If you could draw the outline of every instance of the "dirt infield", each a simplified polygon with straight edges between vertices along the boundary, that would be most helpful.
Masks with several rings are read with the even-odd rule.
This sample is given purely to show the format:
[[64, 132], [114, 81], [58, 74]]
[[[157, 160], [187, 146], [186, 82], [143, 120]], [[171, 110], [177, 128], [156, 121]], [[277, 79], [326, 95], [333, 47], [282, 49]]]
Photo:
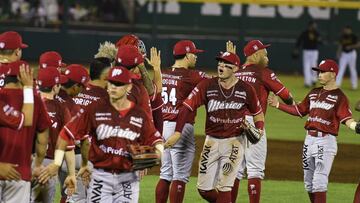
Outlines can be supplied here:
[[[290, 180], [303, 181], [303, 175], [301, 163], [302, 149], [302, 142], [279, 141], [273, 140], [268, 140], [268, 153], [266, 165], [266, 179], [279, 180]], [[360, 179], [360, 145], [340, 144], [338, 146], [338, 153], [335, 159], [330, 176], [330, 182], [357, 183]], [[196, 154], [192, 171], [192, 176], [197, 176], [198, 165], [198, 161], [205, 137], [203, 136], [196, 136]], [[150, 174], [159, 174], [159, 167], [151, 169]]]

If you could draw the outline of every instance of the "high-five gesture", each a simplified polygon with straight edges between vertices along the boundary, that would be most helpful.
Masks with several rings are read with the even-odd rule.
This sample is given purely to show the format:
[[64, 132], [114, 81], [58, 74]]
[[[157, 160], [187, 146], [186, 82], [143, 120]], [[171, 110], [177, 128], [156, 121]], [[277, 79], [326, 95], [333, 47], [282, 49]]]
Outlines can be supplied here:
[[227, 41], [226, 44], [226, 51], [231, 53], [236, 54], [236, 45], [234, 45], [232, 41]]

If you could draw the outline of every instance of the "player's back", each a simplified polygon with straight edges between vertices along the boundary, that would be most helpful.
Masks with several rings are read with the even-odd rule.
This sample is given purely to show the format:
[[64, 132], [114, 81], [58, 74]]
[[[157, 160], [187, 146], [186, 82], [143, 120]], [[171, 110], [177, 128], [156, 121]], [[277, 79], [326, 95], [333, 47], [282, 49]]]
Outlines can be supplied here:
[[46, 157], [52, 159], [54, 158], [54, 154], [58, 137], [59, 134], [64, 125], [71, 119], [71, 115], [70, 112], [67, 107], [57, 100], [51, 100], [43, 99], [44, 103], [45, 103], [46, 109], [51, 120], [51, 126], [49, 129], [49, 137], [47, 151]]
[[[30, 165], [31, 161], [31, 155], [33, 143], [33, 139], [36, 132], [41, 132], [48, 128], [50, 124], [50, 120], [48, 116], [44, 105], [38, 94], [34, 94], [34, 104], [33, 125], [30, 127], [24, 127], [20, 130], [16, 130], [5, 127], [0, 127], [0, 162], [6, 162], [15, 164], [19, 165], [17, 169], [21, 174], [23, 180], [29, 181], [31, 177]], [[5, 88], [0, 90], [0, 96], [1, 100], [13, 107], [20, 113], [23, 103], [23, 89], [9, 89]]]
[[248, 65], [241, 68], [240, 68], [238, 72], [235, 73], [236, 77], [249, 84], [253, 86], [254, 87], [264, 113], [265, 115], [267, 108], [267, 102], [268, 96], [270, 91], [274, 92], [276, 95], [286, 88], [284, 86], [281, 82], [276, 76], [274, 72], [270, 69], [266, 67], [260, 67], [256, 65]]
[[[199, 82], [209, 77], [203, 72], [195, 70], [182, 68], [170, 68], [162, 71], [162, 83], [163, 87], [162, 91], [162, 95], [164, 103], [162, 110], [164, 120], [170, 121], [174, 121], [176, 120], [179, 109], [183, 102]], [[192, 112], [192, 114], [189, 118], [187, 122], [190, 123], [194, 123], [194, 119], [197, 112]]]

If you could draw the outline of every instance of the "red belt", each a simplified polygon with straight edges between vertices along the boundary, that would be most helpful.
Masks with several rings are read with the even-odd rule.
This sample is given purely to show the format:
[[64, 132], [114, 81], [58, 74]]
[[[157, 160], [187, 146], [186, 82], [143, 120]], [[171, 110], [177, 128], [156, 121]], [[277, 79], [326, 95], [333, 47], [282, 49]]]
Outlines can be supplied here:
[[309, 130], [307, 131], [308, 135], [315, 137], [324, 137], [330, 135], [330, 134], [315, 130]]

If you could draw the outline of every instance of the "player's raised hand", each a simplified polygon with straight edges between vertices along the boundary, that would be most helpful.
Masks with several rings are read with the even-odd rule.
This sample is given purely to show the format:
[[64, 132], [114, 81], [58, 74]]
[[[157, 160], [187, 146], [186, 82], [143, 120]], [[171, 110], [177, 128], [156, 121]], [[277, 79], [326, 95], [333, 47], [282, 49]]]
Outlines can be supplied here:
[[15, 169], [19, 166], [16, 164], [6, 163], [0, 162], [0, 177], [1, 177], [6, 180], [16, 180], [16, 181], [21, 179], [21, 174]]
[[38, 180], [40, 184], [43, 184], [47, 183], [50, 178], [58, 174], [59, 166], [53, 163], [50, 164], [42, 170], [38, 178]]
[[89, 167], [87, 166], [82, 166], [79, 170], [77, 174], [77, 177], [81, 177], [82, 181], [84, 185], [84, 186], [88, 187], [91, 179], [91, 171]]
[[145, 58], [148, 63], [149, 64], [155, 69], [160, 69], [161, 63], [161, 53], [160, 49], [159, 52], [156, 47], [152, 47], [150, 50], [150, 60], [149, 58]]
[[181, 133], [179, 132], [175, 132], [174, 134], [169, 137], [166, 141], [164, 145], [165, 148], [170, 148], [172, 147], [177, 143], [181, 136]]
[[76, 191], [77, 188], [76, 187], [77, 183], [75, 175], [71, 176], [67, 176], [64, 182], [64, 188], [66, 188], [66, 193], [68, 196], [72, 196]]
[[236, 45], [234, 45], [232, 41], [227, 41], [226, 44], [226, 51], [231, 53], [236, 54]]
[[34, 80], [33, 79], [33, 69], [30, 69], [28, 65], [22, 64], [20, 67], [19, 72], [20, 82], [21, 82], [23, 86], [28, 86], [33, 87]]
[[268, 102], [269, 106], [273, 107], [278, 108], [279, 104], [279, 102], [277, 96], [276, 96], [272, 94], [271, 93], [268, 97]]

